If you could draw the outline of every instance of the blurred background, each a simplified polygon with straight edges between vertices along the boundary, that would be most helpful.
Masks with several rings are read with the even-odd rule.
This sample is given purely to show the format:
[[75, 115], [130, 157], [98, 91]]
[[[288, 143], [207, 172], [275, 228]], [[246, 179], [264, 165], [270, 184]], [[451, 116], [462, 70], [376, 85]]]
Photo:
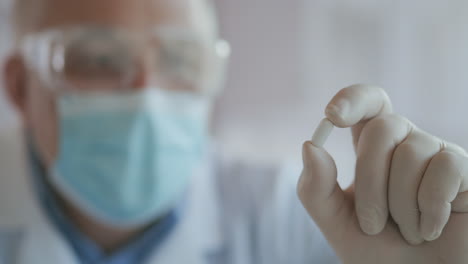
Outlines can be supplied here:
[[[225, 150], [233, 155], [256, 160], [286, 160], [300, 164], [302, 142], [310, 138], [313, 131], [323, 116], [323, 110], [330, 99], [338, 90], [351, 84], [365, 82], [385, 87], [393, 102], [395, 111], [407, 117], [424, 130], [468, 148], [468, 103], [468, 18], [468, 1], [460, 0], [439, 1], [431, 0], [351, 0], [216, 0], [221, 22], [222, 35], [231, 43], [233, 51], [226, 89], [218, 103], [214, 125], [216, 137]], [[342, 183], [347, 184], [351, 179], [355, 165], [349, 130], [336, 129], [326, 145], [336, 159]], [[10, 49], [10, 37], [8, 27], [10, 5], [8, 0], [0, 0], [0, 62]], [[0, 131], [15, 125], [17, 121], [1, 91], [0, 96]]]

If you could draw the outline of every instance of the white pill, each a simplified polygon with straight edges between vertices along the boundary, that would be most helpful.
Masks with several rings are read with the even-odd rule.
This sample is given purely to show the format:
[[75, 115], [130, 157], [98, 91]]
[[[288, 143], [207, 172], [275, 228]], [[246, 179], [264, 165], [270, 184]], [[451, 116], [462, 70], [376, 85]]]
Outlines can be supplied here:
[[314, 133], [311, 141], [314, 146], [321, 148], [324, 144], [331, 133], [334, 127], [333, 123], [328, 119], [324, 118], [320, 123]]

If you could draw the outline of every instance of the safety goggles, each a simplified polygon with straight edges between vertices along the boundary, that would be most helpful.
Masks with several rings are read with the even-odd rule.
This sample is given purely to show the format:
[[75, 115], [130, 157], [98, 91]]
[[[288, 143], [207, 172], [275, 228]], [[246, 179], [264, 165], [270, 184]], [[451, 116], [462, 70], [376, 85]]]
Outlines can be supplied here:
[[181, 90], [201, 94], [214, 94], [221, 85], [230, 53], [230, 46], [226, 41], [219, 39], [213, 39], [191, 31], [172, 27], [161, 27], [150, 32], [140, 33], [105, 27], [76, 27], [70, 28], [45, 31], [28, 35], [22, 41], [21, 52], [29, 68], [36, 72], [42, 82], [56, 92], [73, 91], [83, 92], [122, 91], [150, 85], [160, 88], [172, 90]]

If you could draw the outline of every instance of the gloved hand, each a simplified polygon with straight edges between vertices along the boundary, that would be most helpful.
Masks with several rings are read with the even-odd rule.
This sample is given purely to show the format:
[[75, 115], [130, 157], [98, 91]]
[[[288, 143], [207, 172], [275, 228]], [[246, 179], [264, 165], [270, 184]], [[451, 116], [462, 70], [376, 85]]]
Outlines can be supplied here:
[[442, 140], [423, 131], [406, 119], [391, 112], [391, 104], [385, 92], [377, 87], [366, 85], [356, 85], [341, 90], [332, 100], [326, 108], [326, 117], [338, 127], [351, 127], [357, 159], [354, 184], [347, 190], [342, 190], [336, 181], [337, 173], [334, 160], [323, 148], [314, 146], [310, 140], [303, 145], [304, 168], [298, 184], [298, 195], [309, 214], [315, 221], [341, 260], [347, 264], [404, 263], [419, 264], [444, 263], [455, 264], [468, 263], [468, 214], [459, 214], [468, 211], [468, 155], [462, 148]]

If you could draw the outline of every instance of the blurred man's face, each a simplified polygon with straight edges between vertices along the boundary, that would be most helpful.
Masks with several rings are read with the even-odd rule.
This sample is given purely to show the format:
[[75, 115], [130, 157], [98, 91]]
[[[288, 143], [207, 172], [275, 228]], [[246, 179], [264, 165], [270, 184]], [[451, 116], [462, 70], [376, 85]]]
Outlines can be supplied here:
[[[130, 32], [145, 34], [149, 30], [163, 26], [182, 28], [201, 36], [212, 37], [214, 33], [212, 18], [204, 0], [67, 0], [43, 0], [36, 20], [26, 24], [23, 29], [26, 34], [52, 29], [68, 27], [94, 25], [104, 27], [121, 29]], [[31, 134], [36, 145], [45, 163], [49, 165], [57, 158], [58, 130], [56, 99], [57, 95], [51, 87], [40, 80], [37, 75], [30, 72], [24, 67], [20, 67], [21, 62], [8, 71], [7, 74], [9, 89], [15, 96], [23, 117], [26, 127]], [[145, 79], [145, 73], [149, 71], [143, 67], [139, 73], [140, 81]], [[145, 85], [140, 83], [134, 85]]]

